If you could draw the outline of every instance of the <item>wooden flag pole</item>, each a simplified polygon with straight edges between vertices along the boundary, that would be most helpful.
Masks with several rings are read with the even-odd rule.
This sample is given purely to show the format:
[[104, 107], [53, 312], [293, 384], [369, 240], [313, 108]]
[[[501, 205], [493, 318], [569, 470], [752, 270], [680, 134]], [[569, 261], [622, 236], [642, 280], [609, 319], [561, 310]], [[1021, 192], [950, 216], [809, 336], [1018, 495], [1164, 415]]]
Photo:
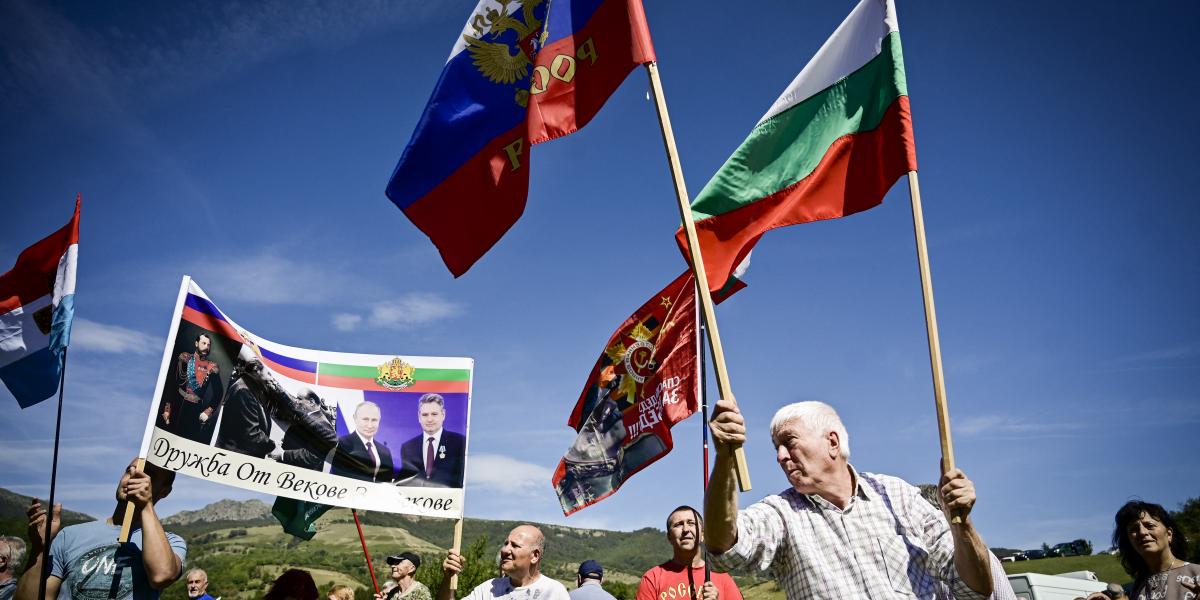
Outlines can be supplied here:
[[[946, 471], [954, 470], [955, 466], [941, 354], [924, 223], [917, 171], [909, 171], [908, 177], [920, 276], [921, 281], [930, 357], [943, 468]], [[954, 515], [951, 520], [956, 524], [961, 523], [961, 516]]]
[[[706, 373], [706, 348], [705, 344], [706, 328], [702, 319], [699, 323], [697, 339], [699, 386], [699, 392], [703, 423], [708, 424], [708, 403]], [[702, 433], [702, 451], [703, 455], [702, 464], [702, 479], [703, 485], [702, 490], [706, 493], [709, 482], [709, 448], [708, 427], [705, 425], [701, 427]]]
[[[461, 544], [463, 529], [464, 518], [459, 518], [456, 522], [454, 527], [452, 551], [456, 554], [461, 554]], [[458, 583], [458, 574], [453, 574], [450, 580], [449, 589], [456, 592]]]
[[[713, 357], [720, 399], [734, 401], [726, 367], [704, 265], [677, 149], [659, 76], [656, 62], [650, 62], [646, 64], [675, 189], [678, 201], [681, 219], [687, 236], [689, 251], [692, 258], [691, 265], [698, 286], [704, 319]], [[734, 449], [735, 468], [740, 491], [744, 492], [752, 490], [743, 448], [739, 446]]]

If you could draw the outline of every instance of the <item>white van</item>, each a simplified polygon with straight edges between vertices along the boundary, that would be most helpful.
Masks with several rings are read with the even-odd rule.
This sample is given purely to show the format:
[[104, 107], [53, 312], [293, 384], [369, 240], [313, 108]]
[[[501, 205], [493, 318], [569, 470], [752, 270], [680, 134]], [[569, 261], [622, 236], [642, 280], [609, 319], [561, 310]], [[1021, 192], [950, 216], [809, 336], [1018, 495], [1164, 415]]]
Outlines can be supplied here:
[[[1049, 575], [1034, 573], [1010, 574], [1008, 578], [1018, 600], [1074, 600], [1079, 597], [1085, 597], [1092, 593], [1102, 591], [1107, 588], [1106, 583], [1097, 581], [1091, 572], [1074, 572], [1070, 576], [1058, 575]], [[1083, 577], [1084, 573], [1091, 576], [1090, 580]]]

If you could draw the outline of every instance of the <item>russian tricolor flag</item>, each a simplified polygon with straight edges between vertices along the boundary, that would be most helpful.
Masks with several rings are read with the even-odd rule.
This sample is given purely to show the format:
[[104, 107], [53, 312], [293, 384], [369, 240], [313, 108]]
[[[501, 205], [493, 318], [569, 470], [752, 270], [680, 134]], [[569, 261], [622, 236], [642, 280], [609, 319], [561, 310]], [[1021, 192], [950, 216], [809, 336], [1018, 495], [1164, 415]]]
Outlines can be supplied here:
[[480, 0], [454, 46], [422, 116], [388, 183], [386, 195], [436, 246], [448, 268], [456, 277], [464, 273], [503, 236], [522, 214], [528, 193], [530, 146], [573, 132], [586, 125], [635, 66], [656, 60], [641, 0]]
[[18, 257], [14, 268], [0, 276], [0, 379], [24, 409], [50, 397], [58, 390], [62, 366], [62, 359], [69, 342], [73, 313], [78, 247], [78, 224], [81, 198], [77, 197], [74, 215], [66, 226], [24, 250]]

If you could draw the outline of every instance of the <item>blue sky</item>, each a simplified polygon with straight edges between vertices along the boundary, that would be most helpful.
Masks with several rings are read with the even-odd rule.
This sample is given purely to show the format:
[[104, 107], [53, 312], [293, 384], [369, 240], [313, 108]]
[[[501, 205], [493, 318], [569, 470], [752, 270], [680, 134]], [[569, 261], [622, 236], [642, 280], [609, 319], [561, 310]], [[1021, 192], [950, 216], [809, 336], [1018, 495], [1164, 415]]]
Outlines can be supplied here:
[[[469, 356], [476, 359], [468, 515], [627, 529], [659, 524], [674, 505], [700, 502], [700, 417], [677, 425], [675, 453], [632, 479], [616, 496], [564, 520], [549, 484], [550, 473], [573, 436], [564, 422], [590, 368], [615, 326], [684, 268], [671, 236], [679, 221], [645, 73], [636, 70], [585, 131], [536, 147], [527, 214], [498, 246], [459, 281], [448, 275], [432, 246], [382, 194], [472, 2], [216, 2], [197, 5], [17, 2], [0, 6], [0, 142], [0, 265], [67, 220], [76, 191], [84, 193], [76, 328], [68, 371], [58, 494], [69, 507], [105, 515], [120, 468], [137, 451], [180, 276], [189, 273], [224, 311], [259, 335], [287, 345], [361, 353]], [[1134, 495], [1172, 507], [1200, 493], [1194, 448], [1200, 363], [1200, 254], [1193, 174], [1200, 152], [1190, 111], [1196, 92], [1191, 34], [1200, 6], [1115, 4], [927, 2], [899, 3], [957, 459], [980, 489], [975, 518], [989, 545], [1025, 548], [1083, 537], [1106, 547], [1115, 508]], [[749, 288], [717, 310], [733, 386], [752, 429], [747, 449], [754, 486], [744, 504], [784, 488], [765, 430], [776, 407], [799, 399], [823, 399], [839, 409], [849, 428], [855, 466], [920, 482], [935, 481], [939, 451], [906, 183], [899, 182], [880, 207], [854, 217], [770, 232], [756, 249]], [[689, 189], [696, 194], [854, 4], [749, 0], [739, 4], [650, 2], [647, 10]], [[33, 495], [47, 492], [54, 409], [52, 401], [24, 411], [0, 390], [0, 485]], [[246, 493], [182, 478], [164, 513]]]

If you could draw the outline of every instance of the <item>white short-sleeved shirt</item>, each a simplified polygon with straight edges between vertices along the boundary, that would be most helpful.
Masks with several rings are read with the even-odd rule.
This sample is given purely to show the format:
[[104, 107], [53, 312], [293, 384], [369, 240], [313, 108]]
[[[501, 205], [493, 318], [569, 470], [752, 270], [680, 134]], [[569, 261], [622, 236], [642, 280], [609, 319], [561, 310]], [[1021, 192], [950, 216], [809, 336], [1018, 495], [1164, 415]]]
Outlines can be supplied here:
[[544, 575], [540, 575], [537, 579], [530, 584], [522, 587], [515, 587], [507, 576], [492, 579], [479, 585], [467, 596], [462, 600], [570, 600], [569, 593], [564, 585], [558, 581]]
[[[737, 514], [737, 543], [723, 554], [713, 556], [713, 564], [724, 569], [749, 568], [771, 572], [789, 600], [864, 598], [918, 598], [924, 600], [950, 597], [959, 600], [983, 600], [984, 596], [973, 591], [961, 580], [953, 563], [954, 546], [949, 527], [941, 511], [922, 498], [917, 488], [895, 477], [853, 471], [856, 485], [848, 505], [842, 510], [818, 495], [807, 495], [790, 489], [759, 501]], [[989, 554], [994, 588], [992, 600], [1015, 598], [999, 560]]]

